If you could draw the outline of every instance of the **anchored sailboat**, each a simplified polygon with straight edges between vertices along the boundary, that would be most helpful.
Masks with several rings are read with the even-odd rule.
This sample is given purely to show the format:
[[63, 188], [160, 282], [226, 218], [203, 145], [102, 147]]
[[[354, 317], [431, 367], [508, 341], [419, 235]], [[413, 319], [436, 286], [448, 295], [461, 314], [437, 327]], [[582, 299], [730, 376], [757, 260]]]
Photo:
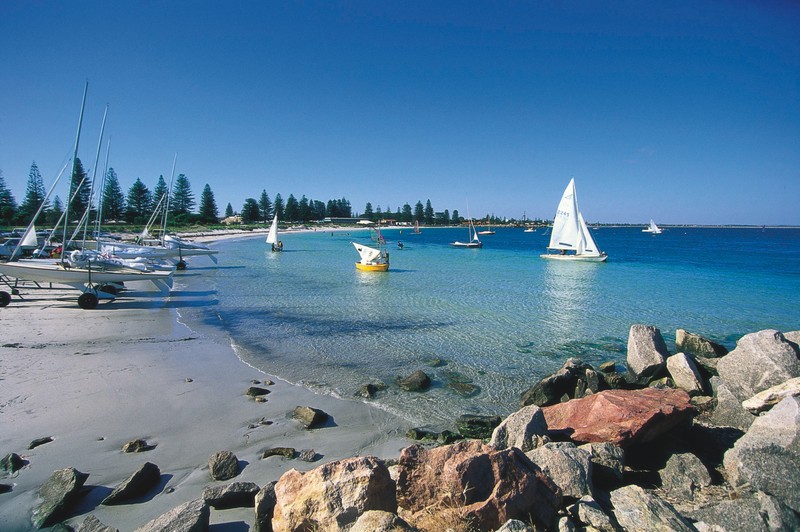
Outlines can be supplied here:
[[541, 258], [561, 260], [603, 262], [607, 260], [607, 254], [598, 250], [580, 211], [578, 205], [574, 177], [567, 186], [560, 201], [555, 215], [547, 254], [541, 254]]
[[651, 219], [649, 224], [647, 228], [642, 229], [642, 232], [654, 234], [661, 234], [663, 230], [656, 225], [653, 219]]

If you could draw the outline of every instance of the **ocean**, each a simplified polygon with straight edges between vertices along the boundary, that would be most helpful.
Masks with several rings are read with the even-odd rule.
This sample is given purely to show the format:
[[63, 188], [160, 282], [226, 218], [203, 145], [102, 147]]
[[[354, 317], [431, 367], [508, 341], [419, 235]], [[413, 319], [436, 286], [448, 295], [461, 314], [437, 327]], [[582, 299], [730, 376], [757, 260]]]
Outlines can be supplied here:
[[[627, 336], [632, 323], [658, 326], [672, 353], [676, 328], [700, 334], [732, 348], [743, 334], [769, 328], [785, 331], [800, 329], [800, 228], [715, 228], [673, 227], [658, 235], [643, 234], [640, 227], [603, 227], [592, 231], [599, 248], [610, 255], [607, 263], [573, 263], [540, 259], [550, 238], [543, 228], [529, 234], [518, 228], [496, 228], [496, 234], [483, 236], [483, 249], [458, 249], [448, 243], [467, 238], [467, 228], [424, 229], [416, 236], [409, 228], [383, 230], [392, 263], [389, 273], [360, 272], [353, 267], [358, 255], [350, 241], [370, 245], [370, 231], [283, 233], [284, 253], [272, 253], [262, 236], [217, 242], [219, 266], [207, 268], [203, 258], [193, 258], [188, 271], [175, 277], [178, 289], [208, 292], [210, 304], [180, 309], [181, 319], [191, 327], [209, 328], [227, 335], [243, 360], [270, 375], [337, 397], [364, 400], [353, 395], [365, 383], [383, 383], [387, 388], [370, 401], [421, 426], [452, 429], [452, 421], [461, 414], [508, 414], [518, 409], [520, 393], [560, 367], [568, 357], [577, 357], [593, 365], [615, 360], [624, 371]], [[396, 379], [420, 368], [433, 378], [433, 387], [425, 393], [405, 392], [396, 385]]]

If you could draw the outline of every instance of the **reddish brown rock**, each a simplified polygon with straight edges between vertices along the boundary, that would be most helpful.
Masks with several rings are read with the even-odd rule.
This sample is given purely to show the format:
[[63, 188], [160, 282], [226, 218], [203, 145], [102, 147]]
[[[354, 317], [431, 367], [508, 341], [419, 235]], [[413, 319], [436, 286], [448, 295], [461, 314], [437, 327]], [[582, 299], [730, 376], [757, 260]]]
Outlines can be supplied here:
[[466, 440], [452, 445], [429, 449], [416, 445], [404, 449], [400, 456], [396, 481], [398, 503], [410, 524], [426, 529], [437, 525], [425, 521], [435, 517], [449, 514], [453, 520], [459, 519], [481, 530], [494, 530], [510, 519], [534, 520], [546, 529], [554, 524], [562, 498], [559, 488], [519, 450], [513, 448], [497, 451], [477, 440]]
[[641, 390], [608, 390], [590, 396], [543, 408], [544, 414], [551, 436], [565, 436], [578, 443], [601, 442], [609, 442], [623, 447], [633, 444], [649, 441], [661, 434], [689, 421], [695, 411], [688, 394], [682, 390], [649, 388]]
[[293, 469], [282, 475], [275, 487], [276, 504], [274, 510], [272, 525], [274, 531], [293, 530], [338, 530], [347, 528], [355, 523], [361, 514], [369, 510], [381, 510], [392, 513], [397, 511], [394, 484], [384, 463], [374, 457], [357, 457], [329, 463], [304, 473]]

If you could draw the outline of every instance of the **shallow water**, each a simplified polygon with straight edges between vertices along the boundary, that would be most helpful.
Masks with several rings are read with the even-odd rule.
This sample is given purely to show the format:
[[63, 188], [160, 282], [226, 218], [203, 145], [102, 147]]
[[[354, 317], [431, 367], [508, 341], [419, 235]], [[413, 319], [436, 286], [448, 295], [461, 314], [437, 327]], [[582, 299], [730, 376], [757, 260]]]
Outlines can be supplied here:
[[[624, 364], [628, 330], [633, 323], [656, 325], [672, 347], [676, 327], [694, 331], [731, 347], [742, 334], [766, 328], [800, 330], [800, 229], [672, 228], [657, 236], [642, 233], [640, 228], [602, 228], [593, 232], [599, 248], [610, 254], [606, 264], [556, 262], [539, 259], [550, 237], [541, 228], [535, 233], [499, 228], [496, 234], [483, 236], [483, 249], [457, 249], [447, 243], [467, 238], [467, 229], [426, 229], [418, 236], [408, 230], [384, 230], [391, 261], [389, 273], [358, 272], [353, 265], [359, 256], [349, 241], [370, 242], [369, 231], [281, 234], [286, 251], [273, 254], [262, 237], [218, 242], [220, 265], [215, 270], [196, 258], [178, 282], [187, 289], [216, 291], [216, 303], [210, 308], [182, 308], [183, 319], [197, 325], [220, 327], [233, 339], [245, 361], [273, 375], [327, 393], [349, 398], [366, 382], [382, 382], [388, 386], [374, 402], [419, 424], [443, 425], [461, 413], [509, 413], [517, 408], [520, 393], [539, 379], [559, 368], [568, 356], [579, 357], [593, 365], [610, 359]], [[405, 393], [394, 385], [395, 379], [421, 368], [434, 378], [433, 389], [425, 393]]]

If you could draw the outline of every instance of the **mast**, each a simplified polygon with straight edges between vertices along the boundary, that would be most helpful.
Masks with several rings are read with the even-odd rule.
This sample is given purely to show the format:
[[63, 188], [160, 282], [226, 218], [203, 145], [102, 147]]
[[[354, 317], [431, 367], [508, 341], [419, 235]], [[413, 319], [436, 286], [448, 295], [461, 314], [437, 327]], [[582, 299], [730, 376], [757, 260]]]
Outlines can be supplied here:
[[86, 238], [92, 204], [93, 200], [97, 168], [99, 161], [107, 115], [108, 109], [108, 105], [107, 103], [104, 113], [102, 122], [100, 135], [97, 148], [95, 161], [93, 169], [92, 178], [90, 185], [89, 201], [87, 207], [86, 220], [84, 226], [82, 243], [82, 247], [85, 247]]
[[[75, 142], [73, 158], [72, 173], [69, 180], [70, 185], [69, 190], [71, 191], [76, 169], [77, 157], [78, 150], [86, 99], [88, 91], [88, 80], [86, 80], [85, 87], [81, 107]], [[63, 266], [66, 251], [67, 239], [67, 228], [69, 221], [69, 203], [72, 201], [68, 201], [65, 207], [64, 226], [62, 243], [61, 262]]]
[[166, 198], [162, 220], [161, 234], [162, 246], [164, 243], [164, 238], [166, 234], [166, 229], [170, 198], [172, 191], [173, 182], [177, 158], [177, 153], [175, 153], [172, 168], [171, 174], [170, 181], [166, 194]]

